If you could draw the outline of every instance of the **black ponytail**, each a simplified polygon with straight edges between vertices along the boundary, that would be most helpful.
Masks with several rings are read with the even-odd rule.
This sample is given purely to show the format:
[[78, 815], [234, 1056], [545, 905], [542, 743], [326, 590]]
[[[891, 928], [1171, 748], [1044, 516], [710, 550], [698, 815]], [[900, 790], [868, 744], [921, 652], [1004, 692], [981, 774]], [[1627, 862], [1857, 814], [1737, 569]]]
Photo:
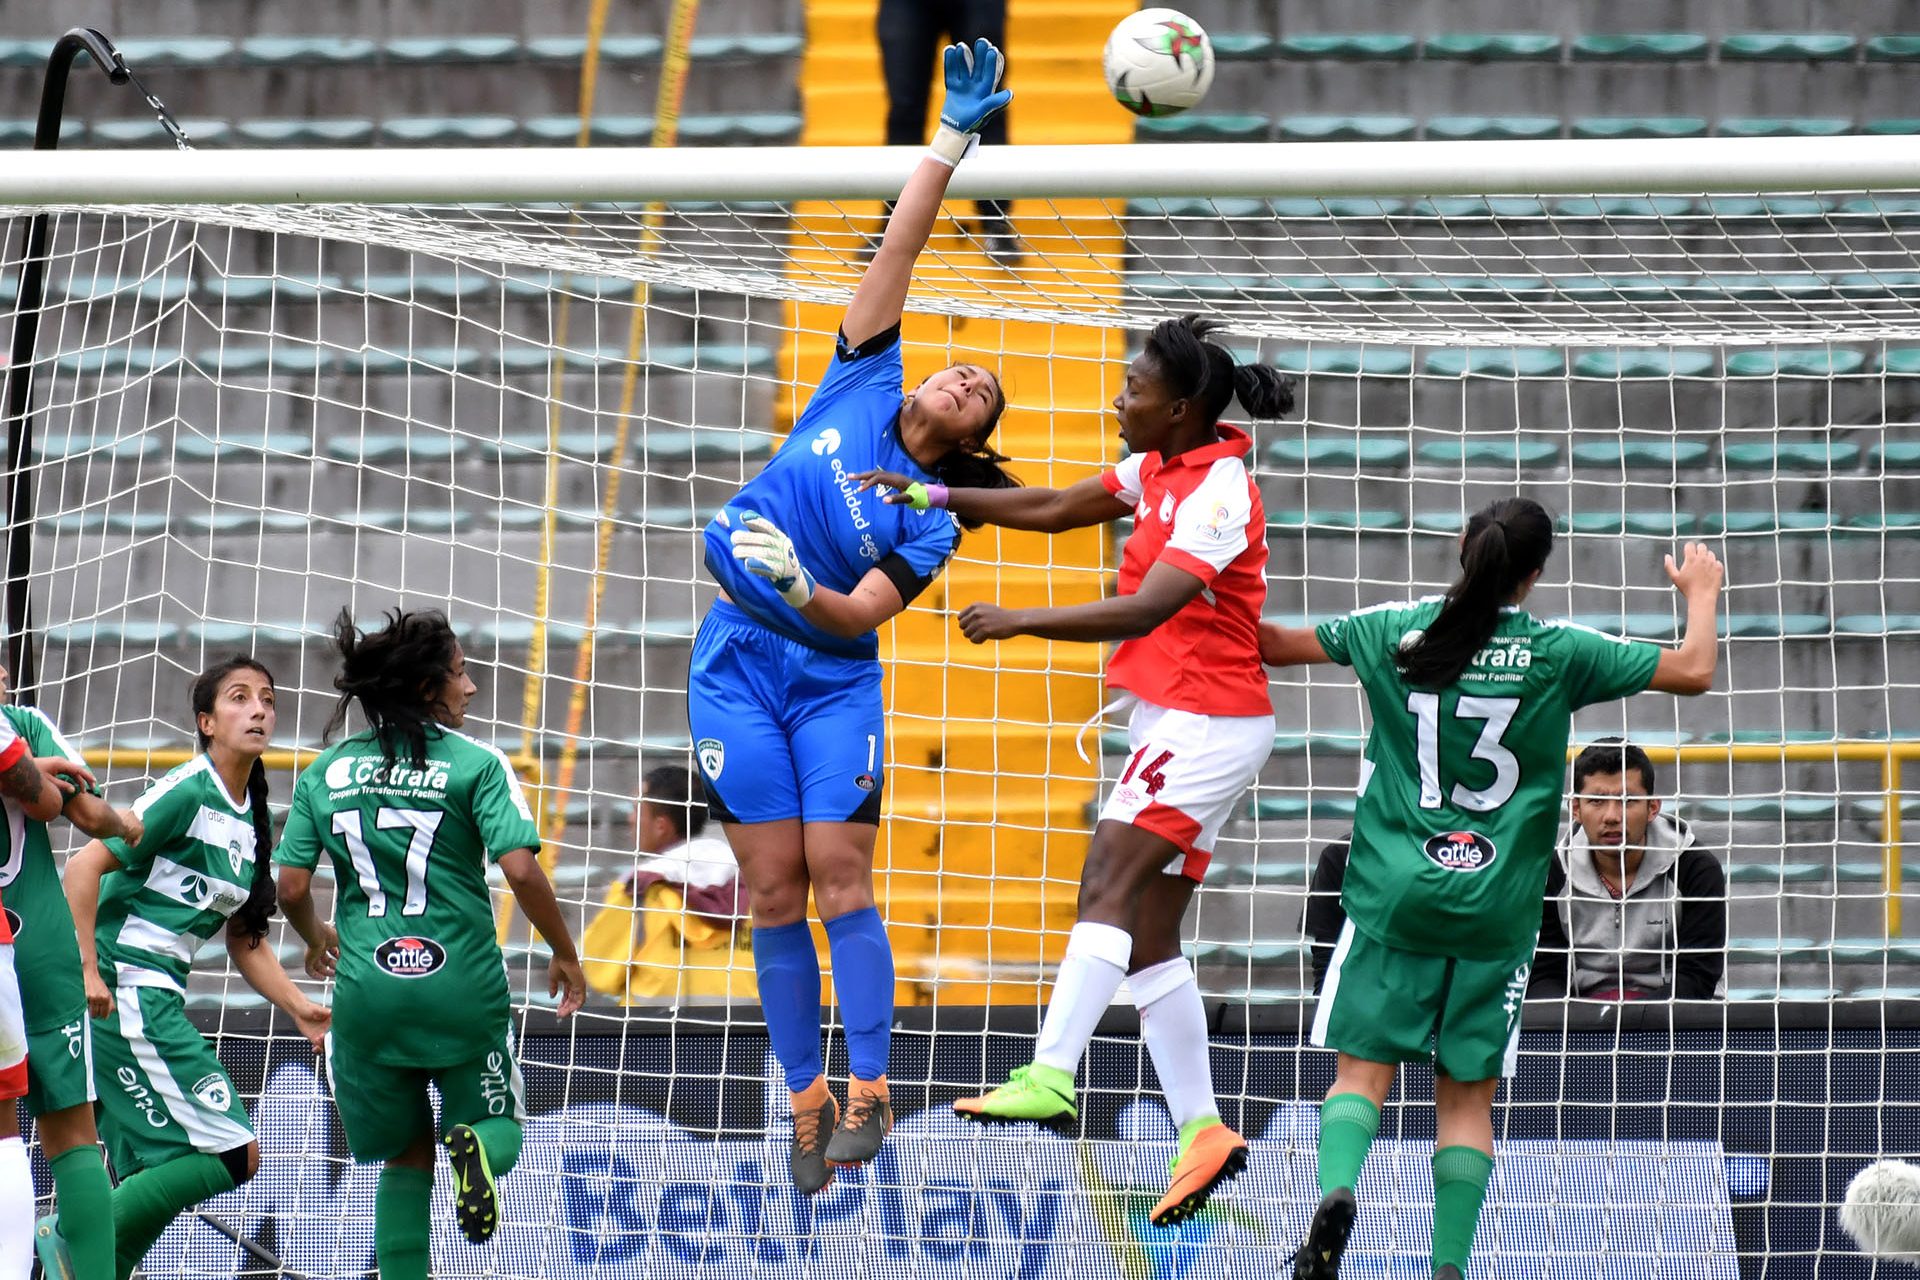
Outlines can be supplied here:
[[[254, 871], [247, 899], [228, 921], [229, 933], [246, 937], [250, 947], [258, 947], [268, 931], [269, 922], [277, 913], [277, 894], [271, 866], [272, 836], [269, 789], [265, 767], [259, 759], [254, 760], [246, 783], [250, 818], [255, 834]], [[265, 666], [248, 655], [236, 655], [204, 671], [193, 682], [190, 697], [195, 718], [197, 745], [203, 753], [211, 744], [210, 736], [198, 730], [199, 716], [213, 713], [218, 691], [228, 676], [239, 670], [252, 670], [264, 677], [271, 688], [275, 678]]]
[[1249, 416], [1257, 420], [1278, 419], [1293, 411], [1295, 380], [1266, 365], [1237, 365], [1230, 351], [1208, 337], [1221, 326], [1218, 320], [1192, 314], [1160, 322], [1147, 336], [1144, 351], [1153, 358], [1159, 377], [1176, 398], [1194, 400], [1204, 421], [1215, 422], [1221, 418], [1236, 395]]
[[1462, 575], [1447, 591], [1442, 609], [1420, 636], [1395, 656], [1405, 682], [1415, 687], [1437, 690], [1455, 683], [1497, 628], [1501, 608], [1509, 603], [1522, 582], [1545, 565], [1553, 545], [1553, 524], [1545, 509], [1531, 499], [1516, 497], [1489, 503], [1470, 518], [1461, 548]]
[[432, 706], [453, 666], [458, 639], [446, 617], [438, 611], [390, 611], [382, 631], [362, 634], [344, 607], [334, 622], [334, 640], [342, 665], [333, 682], [341, 696], [323, 731], [323, 741], [330, 741], [344, 725], [349, 705], [357, 699], [390, 764], [404, 761], [416, 769], [426, 765], [428, 731], [436, 722]]

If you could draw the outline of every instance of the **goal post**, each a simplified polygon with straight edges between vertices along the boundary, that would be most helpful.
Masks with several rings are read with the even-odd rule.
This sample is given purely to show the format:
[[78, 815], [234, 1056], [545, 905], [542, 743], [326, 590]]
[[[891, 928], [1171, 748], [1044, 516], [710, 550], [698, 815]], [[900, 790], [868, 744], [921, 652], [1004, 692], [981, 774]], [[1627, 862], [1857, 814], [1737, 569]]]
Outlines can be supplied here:
[[[1819, 1228], [1850, 1172], [1920, 1122], [1902, 1064], [1920, 1045], [1904, 1011], [1920, 980], [1900, 912], [1920, 675], [1920, 158], [1898, 138], [988, 149], [962, 165], [906, 302], [908, 380], [966, 358], [1001, 370], [1011, 405], [996, 440], [1028, 483], [1068, 484], [1118, 458], [1108, 403], [1145, 328], [1189, 311], [1218, 316], [1236, 353], [1299, 375], [1298, 413], [1255, 428], [1253, 469], [1266, 509], [1270, 616], [1302, 622], [1446, 586], [1465, 516], [1494, 495], [1527, 492], [1561, 521], [1537, 611], [1665, 641], [1681, 622], [1660, 557], [1690, 538], [1713, 541], [1729, 569], [1717, 689], [1686, 703], [1653, 695], [1580, 713], [1577, 741], [1621, 732], [1651, 751], [1660, 795], [1729, 869], [1727, 1003], [1677, 1012], [1543, 1013], [1502, 1109], [1501, 1276], [1714, 1274], [1783, 1247], [1824, 1278], [1849, 1264]], [[0, 172], [0, 329], [13, 321], [24, 216], [50, 214], [52, 251], [37, 351], [30, 461], [41, 704], [126, 798], [190, 743], [184, 693], [194, 671], [240, 646], [262, 654], [281, 684], [280, 764], [312, 750], [334, 698], [326, 623], [344, 605], [364, 620], [396, 604], [445, 608], [483, 680], [471, 724], [547, 787], [564, 751], [578, 756], [552, 852], [561, 902], [580, 931], [637, 862], [631, 807], [645, 769], [688, 760], [684, 680], [694, 627], [714, 595], [698, 554], [706, 517], [772, 454], [816, 382], [870, 243], [917, 150], [226, 152], [16, 155]], [[883, 637], [889, 710], [878, 884], [900, 965], [896, 1157], [812, 1209], [786, 1196], [783, 1151], [759, 1141], [781, 1104], [731, 947], [688, 945], [670, 992], [622, 1004], [602, 993], [564, 1034], [543, 1023], [544, 962], [522, 925], [507, 943], [515, 996], [529, 1020], [536, 1117], [493, 1255], [436, 1239], [446, 1259], [497, 1274], [670, 1275], [816, 1259], [818, 1275], [996, 1265], [995, 1275], [1141, 1274], [1162, 1263], [1226, 1275], [1225, 1248], [1281, 1266], [1311, 1201], [1312, 1092], [1326, 1082], [1298, 1033], [1313, 981], [1301, 916], [1318, 851], [1349, 830], [1367, 719], [1347, 672], [1274, 672], [1275, 754], [1223, 835], [1186, 939], [1221, 1035], [1223, 1103], [1256, 1143], [1252, 1165], [1199, 1235], [1152, 1232], [1129, 1199], [1164, 1172], [1173, 1137], [1134, 1038], [1101, 1036], [1091, 1061], [1088, 1141], [1080, 1147], [949, 1129], [941, 1111], [1024, 1048], [1071, 922], [1093, 807], [1121, 764], [1102, 711], [1101, 648], [1031, 641], [972, 647], [952, 623], [965, 603], [1062, 604], [1100, 598], [1118, 562], [1115, 530], [1054, 539], [982, 531]], [[272, 1132], [261, 1177], [214, 1209], [306, 1271], [364, 1252], [371, 1181], [338, 1171], [320, 1084], [217, 961], [190, 991]], [[1393, 1112], [1402, 1209], [1364, 1225], [1354, 1258], [1422, 1252], [1430, 1205], [1419, 1131]], [[1025, 259], [997, 266], [968, 217], [973, 197], [1010, 198]], [[218, 1274], [230, 1245], [177, 1228], [167, 1262]], [[1750, 1120], [1816, 1105], [1844, 1119], [1817, 1138]], [[1838, 1082], [1820, 1099], [1778, 1060]]]

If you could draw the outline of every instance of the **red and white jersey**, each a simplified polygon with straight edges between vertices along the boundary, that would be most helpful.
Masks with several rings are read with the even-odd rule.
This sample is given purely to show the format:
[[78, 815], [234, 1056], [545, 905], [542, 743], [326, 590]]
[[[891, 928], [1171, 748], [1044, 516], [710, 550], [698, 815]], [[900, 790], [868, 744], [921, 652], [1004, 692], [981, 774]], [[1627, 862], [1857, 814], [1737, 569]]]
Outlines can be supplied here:
[[1208, 588], [1150, 634], [1122, 642], [1108, 665], [1108, 683], [1157, 705], [1207, 715], [1242, 716], [1271, 714], [1267, 676], [1260, 660], [1257, 629], [1266, 599], [1265, 567], [1268, 557], [1263, 503], [1244, 462], [1252, 444], [1246, 433], [1222, 423], [1218, 443], [1185, 452], [1165, 461], [1158, 452], [1130, 456], [1101, 478], [1111, 494], [1135, 506], [1135, 527], [1126, 542], [1119, 574], [1119, 593], [1133, 594], [1152, 565], [1163, 560], [1200, 578]]

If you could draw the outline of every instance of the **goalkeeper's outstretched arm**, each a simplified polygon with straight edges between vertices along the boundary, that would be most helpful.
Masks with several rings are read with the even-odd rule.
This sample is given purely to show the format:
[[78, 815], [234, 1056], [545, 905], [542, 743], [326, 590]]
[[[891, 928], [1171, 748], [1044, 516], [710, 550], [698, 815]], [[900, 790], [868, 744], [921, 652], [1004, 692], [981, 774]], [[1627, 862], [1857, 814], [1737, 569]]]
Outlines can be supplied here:
[[1132, 512], [1131, 506], [1111, 493], [1099, 476], [1090, 477], [1063, 489], [1028, 487], [994, 489], [978, 488], [952, 489], [921, 484], [895, 472], [871, 471], [854, 475], [860, 492], [879, 487], [891, 490], [882, 500], [890, 505], [910, 505], [919, 510], [942, 507], [963, 520], [1019, 530], [1055, 533], [1111, 522]]

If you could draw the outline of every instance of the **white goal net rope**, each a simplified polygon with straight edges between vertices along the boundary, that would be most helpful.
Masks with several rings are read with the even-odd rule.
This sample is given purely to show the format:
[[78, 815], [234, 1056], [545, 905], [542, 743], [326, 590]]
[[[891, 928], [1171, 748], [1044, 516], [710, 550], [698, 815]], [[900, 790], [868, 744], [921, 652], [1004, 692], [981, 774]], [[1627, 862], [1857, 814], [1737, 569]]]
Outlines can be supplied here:
[[[1061, 948], [1113, 734], [1078, 731], [1102, 706], [1097, 646], [965, 643], [950, 616], [973, 599], [1070, 604], [1109, 591], [1119, 539], [970, 535], [945, 579], [889, 630], [889, 795], [878, 876], [900, 963], [899, 1074], [916, 1091], [886, 1164], [807, 1210], [784, 1190], [784, 1115], [753, 1028], [751, 1000], [751, 958], [676, 902], [620, 916], [620, 880], [639, 865], [631, 814], [643, 772], [689, 761], [684, 689], [691, 634], [714, 591], [699, 565], [698, 532], [720, 501], [768, 457], [815, 383], [881, 213], [876, 200], [682, 200], [666, 203], [0, 205], [13, 224], [0, 265], [0, 328], [14, 319], [26, 217], [51, 212], [54, 244], [34, 361], [33, 597], [42, 708], [100, 759], [122, 802], [190, 743], [190, 675], [237, 648], [261, 655], [281, 684], [280, 746], [313, 747], [333, 700], [327, 622], [344, 606], [365, 622], [395, 605], [446, 609], [481, 677], [471, 730], [498, 743], [542, 789], [558, 892], [608, 982], [571, 1034], [528, 1041], [540, 1112], [491, 1252], [435, 1238], [445, 1275], [876, 1274], [895, 1266], [930, 1274], [1244, 1274], [1261, 1257], [1278, 1273], [1312, 1202], [1313, 1053], [1264, 1021], [1312, 992], [1302, 912], [1316, 854], [1348, 830], [1366, 718], [1347, 672], [1275, 672], [1276, 753], [1223, 839], [1189, 925], [1190, 952], [1231, 1033], [1220, 1091], [1259, 1150], [1221, 1212], [1177, 1239], [1133, 1221], [1132, 1194], [1162, 1176], [1173, 1136], [1134, 1041], [1103, 1038], [1087, 1073], [1091, 1145], [977, 1136], [943, 1121], [945, 1099], [1000, 1077], [1025, 1044], [950, 1012], [979, 1003], [1034, 1009]], [[1681, 620], [1660, 556], [1703, 537], [1728, 563], [1727, 635], [1715, 692], [1684, 704], [1654, 695], [1581, 713], [1576, 741], [1621, 733], [1655, 752], [1661, 797], [1728, 869], [1729, 1005], [1898, 998], [1920, 987], [1899, 911], [1901, 771], [1920, 712], [1920, 308], [1920, 183], [1914, 189], [1575, 195], [1026, 197], [1014, 205], [1026, 258], [994, 265], [958, 201], [923, 257], [908, 304], [908, 378], [969, 358], [1003, 367], [1012, 403], [999, 442], [1029, 483], [1069, 483], [1118, 456], [1107, 404], [1142, 329], [1188, 311], [1221, 317], [1230, 345], [1300, 375], [1299, 413], [1253, 432], [1271, 549], [1269, 615], [1305, 621], [1446, 586], [1465, 514], [1503, 493], [1538, 497], [1562, 526], [1534, 611], [1666, 641]], [[1726, 1274], [1756, 1246], [1743, 1210], [1830, 1204], [1833, 1186], [1786, 1188], [1784, 1169], [1877, 1153], [1879, 1137], [1790, 1139], [1667, 1122], [1677, 1100], [1735, 1116], [1733, 1084], [1707, 1100], [1678, 1076], [1791, 1053], [1781, 1021], [1751, 1044], [1726, 1028], [1652, 1052], [1607, 1034], [1523, 1045], [1531, 1080], [1500, 1113], [1508, 1155], [1482, 1237], [1500, 1276]], [[266, 1172], [216, 1208], [306, 1274], [359, 1274], [370, 1246], [371, 1173], [348, 1171], [312, 1072], [288, 1053], [224, 958], [209, 958], [191, 1000], [259, 1089]], [[1362, 1223], [1362, 1253], [1421, 1255], [1432, 1191], [1408, 1187], [1401, 1213]], [[205, 1226], [172, 1231], [159, 1274], [230, 1274], [235, 1251]], [[1362, 1198], [1426, 1174], [1411, 1109]], [[529, 1009], [546, 1002], [543, 947], [508, 921], [509, 970]], [[1608, 1120], [1568, 1104], [1656, 1060], [1668, 1064]], [[1879, 1065], [1894, 1034], [1844, 1044], [1837, 1030], [1807, 1060]], [[1789, 1243], [1825, 1276], [1832, 1246], [1815, 1232]], [[1881, 1076], [1862, 1086], [1881, 1110], [1906, 1099]], [[1743, 1103], [1798, 1107], [1778, 1080]]]

